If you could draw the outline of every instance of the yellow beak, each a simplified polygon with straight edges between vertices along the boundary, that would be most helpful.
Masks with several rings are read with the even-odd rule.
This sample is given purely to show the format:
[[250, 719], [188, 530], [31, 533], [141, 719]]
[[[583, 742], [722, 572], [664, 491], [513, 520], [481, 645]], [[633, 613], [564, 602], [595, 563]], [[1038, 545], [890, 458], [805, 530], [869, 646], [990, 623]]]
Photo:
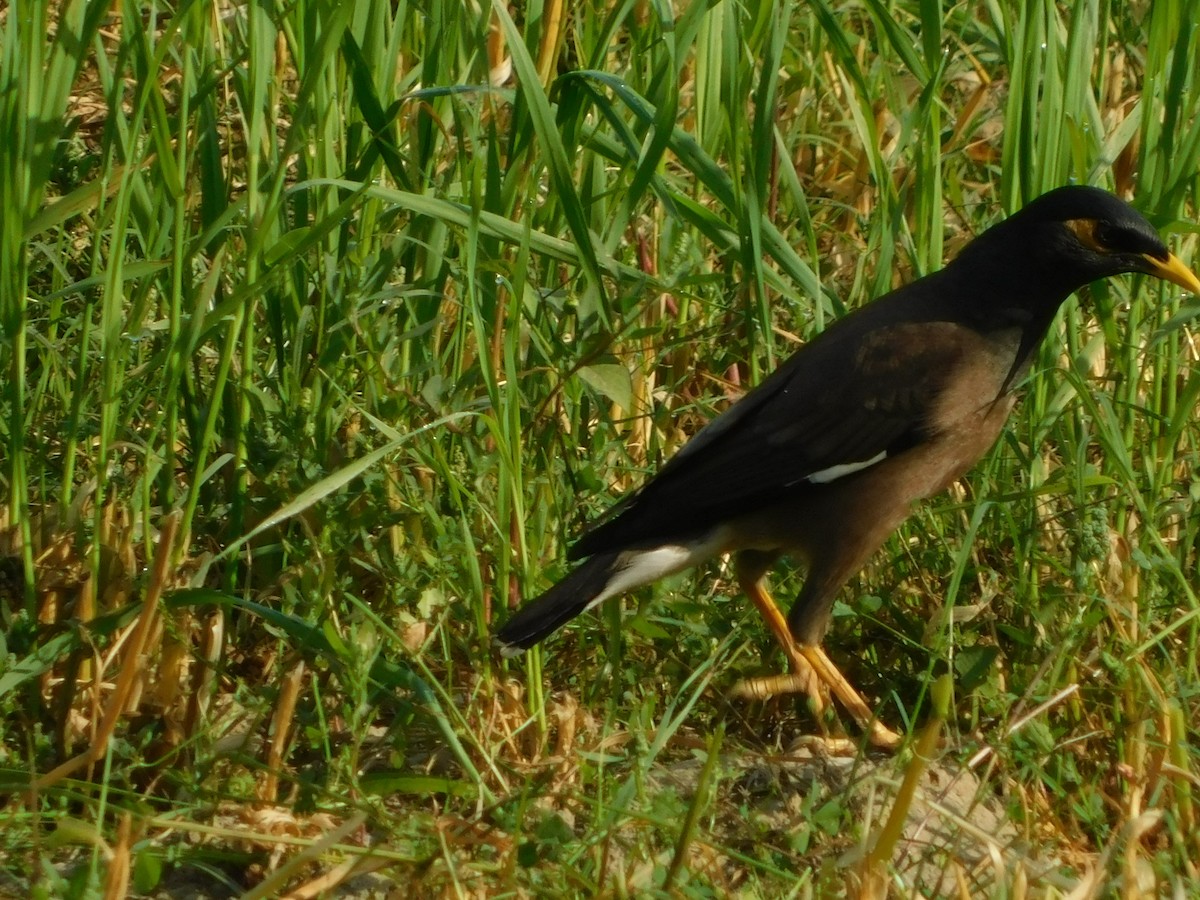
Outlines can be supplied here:
[[1148, 264], [1148, 273], [1180, 286], [1193, 293], [1200, 294], [1200, 281], [1194, 273], [1173, 254], [1169, 254], [1165, 261], [1146, 254], [1144, 256]]

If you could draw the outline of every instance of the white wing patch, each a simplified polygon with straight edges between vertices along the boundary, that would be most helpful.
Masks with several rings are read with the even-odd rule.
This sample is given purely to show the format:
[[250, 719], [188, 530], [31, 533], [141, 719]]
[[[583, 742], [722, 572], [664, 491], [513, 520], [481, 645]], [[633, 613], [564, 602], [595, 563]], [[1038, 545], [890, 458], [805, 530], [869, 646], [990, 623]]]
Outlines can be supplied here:
[[887, 451], [882, 451], [872, 458], [862, 461], [840, 464], [809, 474], [806, 480], [812, 483], [821, 484], [828, 483], [850, 474], [863, 470], [878, 463], [887, 457]]

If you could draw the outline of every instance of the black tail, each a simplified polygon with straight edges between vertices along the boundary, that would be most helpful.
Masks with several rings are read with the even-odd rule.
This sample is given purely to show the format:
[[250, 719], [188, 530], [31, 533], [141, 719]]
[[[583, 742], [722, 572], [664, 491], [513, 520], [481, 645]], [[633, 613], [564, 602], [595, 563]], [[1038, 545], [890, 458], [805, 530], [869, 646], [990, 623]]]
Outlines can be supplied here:
[[604, 592], [619, 569], [619, 552], [598, 554], [585, 561], [561, 581], [533, 600], [524, 605], [505, 623], [496, 636], [496, 642], [505, 656], [514, 656], [532, 647], [604, 597]]

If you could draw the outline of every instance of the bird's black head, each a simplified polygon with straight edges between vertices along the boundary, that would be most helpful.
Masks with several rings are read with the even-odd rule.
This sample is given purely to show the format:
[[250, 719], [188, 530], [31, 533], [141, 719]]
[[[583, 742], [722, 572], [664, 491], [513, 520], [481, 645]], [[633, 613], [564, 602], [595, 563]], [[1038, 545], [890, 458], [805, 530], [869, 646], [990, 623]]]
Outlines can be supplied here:
[[1037, 276], [1036, 282], [1048, 290], [1047, 300], [1056, 304], [1071, 292], [1091, 282], [1117, 274], [1138, 272], [1164, 279], [1200, 294], [1200, 280], [1170, 252], [1150, 223], [1130, 205], [1102, 189], [1084, 186], [1065, 186], [1042, 195], [976, 241], [995, 260], [1007, 258], [1008, 263]]

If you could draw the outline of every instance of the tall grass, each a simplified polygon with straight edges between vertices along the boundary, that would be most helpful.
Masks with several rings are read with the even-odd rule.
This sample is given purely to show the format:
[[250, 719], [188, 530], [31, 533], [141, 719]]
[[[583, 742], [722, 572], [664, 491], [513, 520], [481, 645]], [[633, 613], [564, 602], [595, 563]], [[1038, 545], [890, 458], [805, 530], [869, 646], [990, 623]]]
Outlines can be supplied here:
[[[0, 478], [7, 495], [0, 527], [0, 763], [8, 792], [1, 849], [15, 884], [49, 894], [148, 890], [190, 868], [240, 886], [297, 884], [340, 859], [424, 890], [823, 894], [842, 881], [835, 859], [866, 832], [858, 807], [812, 788], [782, 832], [745, 807], [731, 759], [775, 750], [818, 725], [788, 702], [733, 710], [720, 688], [777, 666], [769, 640], [720, 566], [609, 605], [517, 663], [492, 658], [489, 634], [512, 606], [563, 573], [566, 543], [726, 404], [839, 314], [939, 265], [975, 233], [1047, 188], [1075, 179], [1129, 195], [1191, 261], [1200, 154], [1195, 33], [1188, 4], [864, 2], [585, 6], [380, 3], [104, 4], [69, 1], [0, 10]], [[912, 729], [931, 716], [926, 687], [943, 671], [956, 676], [946, 751], [952, 760], [985, 759], [1014, 821], [1094, 892], [1194, 886], [1198, 612], [1194, 308], [1171, 287], [1124, 278], [1091, 289], [1064, 313], [1001, 445], [954, 493], [925, 505], [839, 603], [830, 649], [891, 722]], [[663, 776], [692, 751], [708, 760], [691, 792], [664, 787]], [[1027, 875], [1016, 864], [972, 883], [1016, 894]], [[781, 570], [776, 590], [794, 594], [803, 573]], [[309, 846], [281, 869], [274, 848]]]

